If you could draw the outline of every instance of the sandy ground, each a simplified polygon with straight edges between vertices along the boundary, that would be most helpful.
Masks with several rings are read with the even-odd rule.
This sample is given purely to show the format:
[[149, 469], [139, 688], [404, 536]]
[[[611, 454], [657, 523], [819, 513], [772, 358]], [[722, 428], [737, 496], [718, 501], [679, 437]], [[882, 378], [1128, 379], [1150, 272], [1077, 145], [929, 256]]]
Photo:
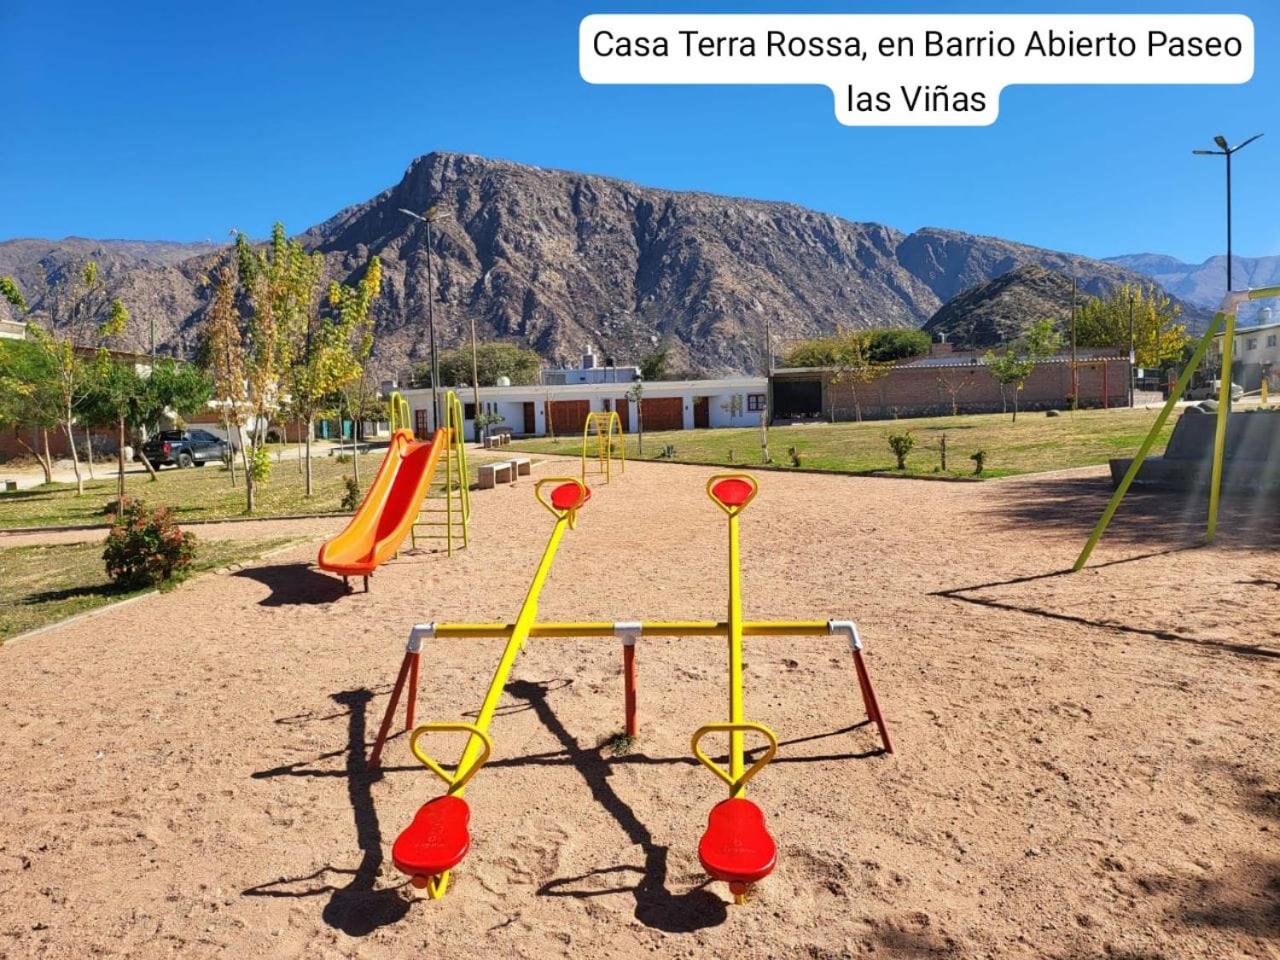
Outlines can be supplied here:
[[[551, 525], [523, 485], [477, 495], [473, 548], [455, 557], [404, 554], [375, 577], [371, 594], [342, 595], [338, 582], [310, 568], [314, 545], [0, 649], [0, 955], [7, 957], [889, 957], [1280, 958], [1280, 802], [1275, 724], [1280, 676], [1280, 531], [1275, 519], [1229, 515], [1215, 549], [1174, 549], [1195, 540], [1196, 509], [1138, 497], [1082, 575], [1062, 576], [1107, 494], [1100, 470], [971, 485], [761, 473], [762, 492], [743, 520], [744, 591], [748, 617], [857, 618], [898, 752], [886, 757], [862, 715], [847, 651], [830, 638], [748, 640], [747, 715], [776, 729], [784, 746], [750, 788], [779, 843], [780, 865], [745, 908], [729, 906], [723, 885], [705, 883], [695, 845], [722, 786], [688, 758], [689, 733], [725, 713], [725, 648], [716, 639], [642, 640], [639, 655], [642, 736], [633, 755], [613, 759], [597, 745], [622, 727], [621, 658], [616, 641], [531, 641], [493, 725], [496, 755], [470, 787], [473, 845], [444, 901], [416, 900], [389, 862], [390, 843], [438, 785], [395, 738], [382, 775], [365, 775], [363, 764], [410, 626], [420, 620], [510, 619]], [[544, 592], [542, 619], [720, 617], [726, 599], [724, 521], [702, 494], [707, 469], [630, 464], [624, 479], [599, 491], [566, 541]], [[477, 708], [500, 642], [439, 642], [426, 652], [419, 717], [455, 719]]]

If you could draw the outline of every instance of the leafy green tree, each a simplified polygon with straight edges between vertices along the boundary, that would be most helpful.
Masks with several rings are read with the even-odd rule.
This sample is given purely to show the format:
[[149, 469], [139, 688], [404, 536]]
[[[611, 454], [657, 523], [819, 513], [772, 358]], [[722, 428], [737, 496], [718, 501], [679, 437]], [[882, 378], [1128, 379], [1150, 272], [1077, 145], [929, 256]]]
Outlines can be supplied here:
[[353, 477], [357, 491], [360, 485], [358, 439], [359, 425], [367, 418], [377, 393], [370, 381], [369, 363], [374, 343], [374, 326], [370, 307], [381, 291], [382, 271], [380, 257], [374, 256], [369, 262], [364, 277], [354, 286], [330, 284], [329, 302], [337, 312], [340, 335], [347, 351], [346, 360], [349, 374], [340, 385], [341, 400], [340, 409], [345, 409], [352, 419], [353, 453], [352, 457]]
[[639, 365], [641, 377], [647, 381], [659, 381], [665, 379], [668, 373], [669, 363], [669, 356], [667, 348], [663, 347], [655, 350], [642, 358]]
[[798, 344], [789, 352], [784, 361], [785, 366], [822, 368], [830, 384], [848, 383], [853, 401], [856, 421], [862, 420], [858, 386], [872, 383], [887, 374], [892, 364], [876, 358], [873, 349], [877, 331], [839, 331], [834, 334], [816, 338]]
[[204, 365], [212, 380], [213, 396], [217, 399], [225, 431], [232, 448], [229, 460], [229, 474], [233, 487], [237, 482], [235, 468], [235, 446], [239, 446], [248, 473], [247, 453], [241, 440], [248, 408], [248, 400], [240, 317], [236, 305], [237, 281], [230, 263], [222, 263], [215, 272], [213, 298], [205, 317], [201, 353]]
[[98, 427], [114, 426], [117, 431], [117, 504], [119, 509], [123, 509], [125, 494], [125, 459], [126, 433], [128, 426], [138, 422], [146, 385], [133, 364], [116, 362], [105, 349], [100, 351], [88, 370], [88, 388], [81, 406], [81, 414], [87, 425]]
[[[512, 385], [530, 385], [538, 383], [542, 360], [536, 352], [511, 343], [501, 342], [477, 344], [476, 364], [479, 386], [495, 386], [499, 377], [506, 376]], [[443, 351], [438, 358], [442, 387], [454, 387], [470, 384], [472, 377], [472, 359], [470, 346], [458, 349]], [[422, 386], [431, 386], [430, 364], [423, 364], [415, 370], [414, 381]]]
[[1160, 367], [1179, 362], [1190, 340], [1185, 325], [1177, 322], [1182, 310], [1155, 285], [1126, 284], [1114, 288], [1106, 297], [1088, 299], [1077, 309], [1077, 344], [1088, 347], [1119, 347], [1127, 350], [1130, 339], [1130, 308], [1132, 300], [1133, 332], [1136, 365], [1146, 367]]
[[999, 352], [988, 350], [983, 357], [983, 364], [1001, 386], [1002, 401], [1007, 387], [1013, 387], [1013, 422], [1016, 422], [1019, 396], [1027, 379], [1038, 364], [1059, 351], [1062, 346], [1062, 336], [1051, 320], [1043, 319], [1033, 323], [1022, 336], [1008, 344]]
[[931, 341], [930, 335], [920, 330], [904, 328], [883, 328], [869, 331], [869, 341], [868, 352], [872, 360], [879, 362], [892, 362], [924, 355], [929, 352]]
[[0, 276], [0, 297], [21, 312], [27, 312], [28, 306], [22, 293], [13, 277]]
[[58, 337], [36, 324], [28, 324], [28, 336], [42, 355], [41, 364], [50, 377], [49, 384], [56, 398], [57, 422], [67, 436], [76, 480], [77, 496], [84, 494], [83, 479], [75, 446], [74, 428], [79, 408], [90, 388], [90, 377], [87, 365], [69, 337]]
[[[0, 340], [0, 426], [13, 431], [18, 443], [32, 455], [41, 466], [46, 484], [53, 482], [52, 459], [49, 449], [48, 431], [57, 427], [59, 407], [55, 383], [55, 375], [50, 356], [35, 342], [28, 340]], [[27, 441], [22, 428], [38, 429], [42, 443], [34, 449]]]

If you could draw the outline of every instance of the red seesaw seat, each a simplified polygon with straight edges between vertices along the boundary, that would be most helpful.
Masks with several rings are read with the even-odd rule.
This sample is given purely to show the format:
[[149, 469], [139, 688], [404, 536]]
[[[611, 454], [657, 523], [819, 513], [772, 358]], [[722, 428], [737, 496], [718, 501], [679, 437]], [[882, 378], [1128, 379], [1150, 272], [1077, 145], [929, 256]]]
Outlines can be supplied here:
[[763, 812], [750, 800], [743, 798], [729, 798], [718, 803], [710, 812], [707, 829], [699, 843], [699, 858], [704, 868], [712, 878], [732, 884], [749, 885], [768, 876], [777, 864], [776, 844], [766, 828]]
[[550, 498], [551, 504], [556, 510], [565, 511], [578, 508], [585, 504], [592, 497], [590, 488], [571, 482], [559, 485], [552, 492]]
[[727, 507], [739, 507], [746, 503], [753, 496], [754, 488], [747, 481], [734, 477], [729, 477], [714, 484], [711, 489], [711, 493], [715, 500]]
[[469, 807], [461, 797], [445, 795], [433, 799], [422, 806], [411, 823], [397, 838], [392, 849], [392, 859], [397, 869], [410, 876], [436, 876], [452, 869], [466, 856], [470, 845], [469, 824]]

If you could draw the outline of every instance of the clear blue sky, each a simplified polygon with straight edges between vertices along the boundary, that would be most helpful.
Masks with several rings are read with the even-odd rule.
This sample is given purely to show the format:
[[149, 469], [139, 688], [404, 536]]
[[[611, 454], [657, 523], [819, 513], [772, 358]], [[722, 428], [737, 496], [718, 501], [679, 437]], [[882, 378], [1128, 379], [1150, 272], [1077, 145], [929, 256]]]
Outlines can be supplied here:
[[[0, 239], [18, 236], [222, 240], [233, 227], [263, 236], [276, 218], [297, 232], [395, 183], [413, 157], [437, 149], [472, 152], [546, 166], [614, 175], [652, 185], [792, 201], [853, 219], [885, 222], [905, 230], [938, 224], [1097, 256], [1152, 250], [1198, 261], [1222, 250], [1222, 161], [1189, 155], [1220, 131], [1236, 141], [1261, 130], [1270, 134], [1237, 159], [1236, 251], [1248, 255], [1280, 253], [1280, 117], [1280, 5], [1273, 0], [1056, 3], [768, 3], [468, 2], [228, 0], [218, 3], [0, 0]], [[691, 10], [726, 12], [1235, 12], [1254, 17], [1258, 69], [1245, 87], [1009, 87], [994, 127], [972, 129], [848, 129], [835, 122], [830, 91], [816, 87], [600, 87], [580, 80], [576, 28], [585, 13]]]

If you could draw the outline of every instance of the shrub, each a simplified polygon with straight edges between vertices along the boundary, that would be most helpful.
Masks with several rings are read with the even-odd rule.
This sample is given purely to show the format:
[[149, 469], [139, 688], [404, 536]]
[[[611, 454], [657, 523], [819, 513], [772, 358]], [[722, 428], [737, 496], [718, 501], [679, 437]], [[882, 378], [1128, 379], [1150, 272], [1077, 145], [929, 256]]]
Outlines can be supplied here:
[[336, 455], [335, 459], [338, 464], [345, 465], [352, 463], [352, 455], [345, 453], [341, 453]]
[[126, 587], [150, 586], [173, 579], [181, 579], [193, 562], [196, 550], [195, 534], [182, 531], [173, 518], [172, 511], [167, 508], [150, 510], [140, 500], [126, 497], [122, 508], [114, 520], [108, 535], [103, 556], [107, 573], [117, 584]]
[[341, 508], [346, 511], [355, 511], [359, 507], [362, 497], [359, 483], [352, 477], [344, 478], [345, 490], [341, 503]]
[[899, 434], [890, 434], [886, 439], [897, 460], [897, 469], [904, 470], [906, 466], [906, 457], [915, 444], [915, 436], [909, 431]]
[[266, 483], [270, 478], [272, 466], [269, 452], [265, 445], [253, 447], [249, 459], [250, 468], [255, 483]]
[[970, 455], [970, 459], [975, 462], [975, 467], [974, 474], [981, 476], [984, 470], [985, 460], [986, 455], [984, 451], [980, 450]]
[[800, 453], [796, 447], [793, 446], [788, 448], [788, 454], [792, 464], [792, 466], [798, 468], [802, 466], [802, 458]]

